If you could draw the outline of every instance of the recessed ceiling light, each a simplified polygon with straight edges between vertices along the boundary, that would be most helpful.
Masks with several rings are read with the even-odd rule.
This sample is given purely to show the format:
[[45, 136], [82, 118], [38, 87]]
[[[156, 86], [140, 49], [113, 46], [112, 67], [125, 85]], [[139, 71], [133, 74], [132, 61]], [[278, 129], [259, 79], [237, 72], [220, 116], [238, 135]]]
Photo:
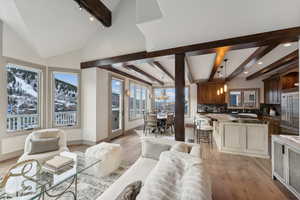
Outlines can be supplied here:
[[286, 43], [282, 46], [287, 47], [291, 46], [291, 43]]
[[244, 71], [244, 74], [248, 74], [248, 71]]
[[90, 21], [94, 21], [94, 17], [92, 16], [90, 16], [89, 19]]
[[262, 65], [264, 63], [260, 61], [260, 62], [257, 63], [260, 65]]

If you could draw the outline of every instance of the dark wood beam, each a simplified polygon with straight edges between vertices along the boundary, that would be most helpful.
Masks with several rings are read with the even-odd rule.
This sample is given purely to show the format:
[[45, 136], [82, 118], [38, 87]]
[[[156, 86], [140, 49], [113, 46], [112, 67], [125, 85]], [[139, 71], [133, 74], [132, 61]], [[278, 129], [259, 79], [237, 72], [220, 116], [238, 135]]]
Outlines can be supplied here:
[[293, 61], [294, 62], [299, 59], [299, 53], [298, 49], [283, 57], [275, 62], [260, 70], [252, 74], [245, 79], [250, 80], [251, 80], [256, 78], [267, 73], [277, 69], [281, 67], [290, 65]]
[[222, 63], [227, 52], [228, 52], [229, 48], [230, 47], [222, 47], [217, 49], [215, 58], [212, 70], [208, 81], [213, 81], [214, 77], [215, 74]]
[[154, 81], [160, 84], [160, 85], [164, 85], [164, 81], [163, 83], [162, 81], [158, 79], [146, 72], [133, 65], [126, 65], [125, 67], [129, 69], [133, 70], [141, 74]]
[[164, 66], [162, 66], [160, 62], [156, 61], [152, 62], [152, 64], [156, 66], [158, 68], [163, 72], [170, 78], [174, 81], [175, 81], [175, 77], [169, 72], [168, 72]]
[[188, 79], [191, 84], [194, 83], [194, 79], [192, 74], [191, 71], [191, 67], [188, 57], [185, 58], [186, 63], [187, 75]]
[[81, 63], [81, 68], [84, 69], [85, 68], [96, 67], [104, 65], [109, 65], [113, 64], [139, 60], [145, 60], [150, 59], [156, 57], [185, 53], [188, 55], [201, 55], [211, 53], [215, 53], [218, 48], [226, 47], [230, 47], [231, 50], [244, 49], [249, 48], [258, 47], [280, 43], [293, 42], [298, 41], [300, 34], [300, 26], [291, 28], [273, 31], [243, 36], [221, 40], [214, 41], [184, 46], [162, 50], [150, 52], [145, 51], [118, 56], [107, 58], [99, 59], [91, 61]]
[[113, 67], [108, 65], [109, 66], [102, 66], [98, 68], [102, 69], [118, 74], [122, 76], [124, 76], [131, 79], [142, 82], [148, 85], [152, 86], [152, 84], [151, 83], [137, 77], [127, 73], [114, 68]]
[[185, 98], [185, 54], [176, 54], [175, 57], [175, 140], [178, 141], [185, 141], [185, 131], [184, 118]]
[[112, 16], [111, 11], [100, 1], [102, 0], [75, 0], [73, 1], [77, 2], [80, 7], [84, 9], [88, 12], [103, 24], [104, 26], [109, 27], [111, 26], [112, 22]]
[[240, 74], [248, 67], [254, 64], [263, 57], [279, 45], [280, 44], [271, 44], [273, 45], [264, 46], [260, 47], [246, 59], [243, 63], [226, 78], [226, 81], [230, 81], [231, 80]]

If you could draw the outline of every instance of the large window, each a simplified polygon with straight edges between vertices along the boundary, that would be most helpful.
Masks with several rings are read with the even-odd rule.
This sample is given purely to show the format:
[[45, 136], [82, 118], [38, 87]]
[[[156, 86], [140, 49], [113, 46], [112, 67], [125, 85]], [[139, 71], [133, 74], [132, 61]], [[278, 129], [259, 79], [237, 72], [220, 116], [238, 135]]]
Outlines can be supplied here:
[[16, 131], [31, 130], [36, 128], [40, 128], [41, 115], [40, 108], [41, 77], [41, 70], [17, 65], [15, 64], [9, 63], [6, 65], [7, 77], [7, 90], [8, 98], [7, 121], [7, 130], [11, 132], [12, 131]]
[[54, 71], [52, 74], [52, 81], [53, 95], [52, 100], [53, 106], [53, 127], [71, 127], [79, 125], [79, 84], [80, 86], [79, 79], [79, 73], [58, 72]]
[[[168, 112], [175, 113], [175, 88], [155, 88], [154, 91], [154, 106], [156, 111], [159, 112]], [[185, 115], [188, 115], [189, 113], [189, 87], [186, 87], [185, 90]]]
[[129, 116], [130, 120], [142, 118], [143, 114], [147, 111], [147, 94], [148, 92], [146, 87], [140, 85], [133, 82], [130, 82], [130, 91], [129, 110]]

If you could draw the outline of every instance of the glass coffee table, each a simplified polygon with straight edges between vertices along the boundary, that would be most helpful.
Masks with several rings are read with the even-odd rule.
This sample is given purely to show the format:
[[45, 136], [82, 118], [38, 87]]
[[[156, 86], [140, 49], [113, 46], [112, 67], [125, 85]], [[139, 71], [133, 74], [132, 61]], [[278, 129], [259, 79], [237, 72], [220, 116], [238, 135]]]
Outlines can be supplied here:
[[64, 171], [59, 173], [53, 173], [48, 172], [41, 167], [38, 162], [34, 162], [20, 166], [10, 171], [12, 175], [8, 179], [4, 187], [0, 188], [0, 200], [34, 200], [59, 199], [63, 196], [67, 194], [71, 195], [74, 200], [78, 199], [77, 198], [77, 191], [78, 175], [83, 172], [87, 170], [97, 164], [101, 162], [101, 159], [94, 158], [90, 157], [86, 157], [83, 153], [79, 152], [78, 153], [62, 152], [61, 155], [70, 157], [74, 159], [74, 164]]

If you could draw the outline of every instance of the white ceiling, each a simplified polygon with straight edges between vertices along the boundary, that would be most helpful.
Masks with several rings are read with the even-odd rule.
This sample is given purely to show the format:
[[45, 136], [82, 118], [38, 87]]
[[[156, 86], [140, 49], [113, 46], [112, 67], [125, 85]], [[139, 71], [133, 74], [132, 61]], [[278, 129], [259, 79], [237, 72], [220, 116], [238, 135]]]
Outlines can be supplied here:
[[[283, 46], [285, 45], [283, 44], [280, 45], [274, 49], [253, 65], [248, 67], [247, 71], [246, 69], [247, 74], [243, 73], [240, 74], [239, 77], [246, 77], [264, 68], [273, 63], [281, 58], [298, 49], [298, 42], [291, 43], [291, 46], [287, 47]], [[261, 66], [257, 63], [262, 62]]]
[[[63, 54], [83, 48], [86, 43], [95, 32], [99, 32], [99, 36], [104, 29], [103, 25], [95, 20], [91, 22], [89, 19], [90, 15], [84, 10], [80, 11], [76, 2], [72, 0], [30, 0], [30, 2], [25, 0], [0, 0], [0, 18], [13, 29], [34, 48], [41, 57], [45, 58]], [[120, 0], [105, 0], [104, 2], [110, 9], [114, 10]]]
[[159, 20], [149, 21], [138, 26], [145, 36], [148, 51], [152, 51], [190, 44], [212, 41], [263, 32], [282, 29], [300, 25], [300, 0], [294, 0], [285, 1], [279, 0], [253, 0], [249, 1], [233, 0], [220, 0], [216, 1], [208, 0], [190, 0], [186, 1], [178, 0], [157, 0], [163, 16]]
[[[300, 0], [294, 0], [285, 1], [279, 0], [254, 0], [250, 1], [232, 0], [221, 0], [217, 1], [207, 0], [191, 0], [187, 1], [177, 0], [150, 0], [146, 6], [137, 0], [101, 0], [113, 11], [113, 26], [105, 29], [99, 21], [90, 22], [88, 13], [84, 11], [79, 11], [78, 6], [73, 0], [32, 0], [28, 1], [24, 0], [0, 0], [0, 19], [31, 45], [41, 57], [51, 57], [82, 49], [81, 60], [89, 60], [93, 58], [107, 57], [136, 52], [145, 50], [150, 51], [185, 45], [222, 39], [292, 27], [300, 26]], [[195, 80], [208, 80], [216, 54], [208, 54], [199, 56], [192, 56], [188, 58], [191, 66], [191, 71]], [[243, 73], [238, 77], [245, 77], [266, 66], [297, 48], [297, 43], [289, 47], [278, 47], [261, 59], [264, 64], [260, 66], [256, 64], [248, 68], [248, 74]], [[227, 67], [227, 76], [233, 71], [250, 55], [254, 52], [256, 48], [229, 51], [225, 57], [229, 59]], [[136, 66], [160, 79], [166, 83], [172, 83], [171, 79], [149, 64], [137, 63]], [[174, 56], [156, 58], [174, 77], [175, 71]], [[118, 67], [122, 70], [151, 82], [149, 79], [137, 73]]]

